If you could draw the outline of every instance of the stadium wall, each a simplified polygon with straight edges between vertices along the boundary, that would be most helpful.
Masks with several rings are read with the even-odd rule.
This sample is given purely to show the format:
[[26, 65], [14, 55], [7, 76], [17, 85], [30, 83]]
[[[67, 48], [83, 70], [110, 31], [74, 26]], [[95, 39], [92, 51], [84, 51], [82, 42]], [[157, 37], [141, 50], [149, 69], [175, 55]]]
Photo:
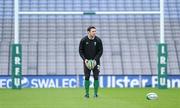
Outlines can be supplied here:
[[[22, 88], [72, 88], [83, 87], [84, 81], [84, 76], [82, 75], [55, 75], [49, 75], [33, 76], [27, 75], [29, 76], [23, 76], [22, 81]], [[99, 78], [101, 88], [143, 88], [150, 87], [154, 88], [157, 87], [158, 82], [157, 77], [158, 76], [146, 75], [101, 75]], [[168, 88], [180, 88], [180, 75], [169, 75], [168, 78]], [[11, 88], [12, 81], [10, 76], [0, 76], [0, 88]], [[93, 77], [91, 77], [90, 80], [91, 82], [90, 87], [93, 87]]]

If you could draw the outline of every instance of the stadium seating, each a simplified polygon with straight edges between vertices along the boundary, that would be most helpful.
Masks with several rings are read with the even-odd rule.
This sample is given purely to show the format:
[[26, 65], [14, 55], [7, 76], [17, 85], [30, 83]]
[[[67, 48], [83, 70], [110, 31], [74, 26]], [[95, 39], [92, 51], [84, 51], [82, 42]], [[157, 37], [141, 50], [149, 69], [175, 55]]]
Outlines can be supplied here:
[[[104, 51], [101, 61], [101, 74], [108, 75], [157, 75], [157, 45], [159, 42], [160, 27], [159, 20], [159, 15], [20, 15], [20, 42], [22, 46], [23, 53], [22, 58], [23, 67], [22, 69], [23, 75], [68, 75], [83, 74], [83, 68], [81, 59], [78, 52], [79, 42], [82, 37], [86, 35], [86, 28], [90, 25], [96, 26], [97, 30], [97, 35], [103, 39]], [[19, 0], [20, 11], [159, 11], [159, 0]], [[180, 4], [179, 0], [165, 0], [165, 39], [168, 45], [168, 74], [180, 75], [180, 20]], [[0, 75], [10, 75], [11, 65], [10, 46], [14, 40], [14, 33], [13, 0], [1, 0], [0, 3]]]

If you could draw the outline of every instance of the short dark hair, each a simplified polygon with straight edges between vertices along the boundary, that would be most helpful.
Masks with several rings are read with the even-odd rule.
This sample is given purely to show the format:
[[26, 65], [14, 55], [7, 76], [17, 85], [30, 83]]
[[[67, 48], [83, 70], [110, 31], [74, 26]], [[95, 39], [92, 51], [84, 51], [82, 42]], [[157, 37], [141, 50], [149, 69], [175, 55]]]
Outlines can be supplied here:
[[90, 32], [92, 28], [93, 29], [97, 29], [96, 28], [95, 26], [90, 26], [87, 28], [88, 29], [86, 30]]

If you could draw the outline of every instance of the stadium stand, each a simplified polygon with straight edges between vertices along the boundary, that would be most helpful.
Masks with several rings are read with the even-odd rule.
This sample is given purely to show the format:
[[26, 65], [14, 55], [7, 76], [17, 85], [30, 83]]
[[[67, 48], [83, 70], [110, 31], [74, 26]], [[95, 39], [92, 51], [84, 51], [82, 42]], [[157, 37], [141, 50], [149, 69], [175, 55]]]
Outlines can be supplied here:
[[[86, 35], [86, 29], [89, 25], [93, 25], [97, 27], [97, 35], [102, 38], [104, 46], [104, 53], [101, 59], [101, 74], [108, 75], [153, 75], [157, 74], [157, 45], [159, 42], [159, 15], [20, 15], [20, 42], [22, 46], [23, 53], [22, 70], [23, 75], [66, 75], [83, 74], [82, 61], [78, 53], [79, 42], [82, 36]], [[20, 11], [159, 11], [159, 0], [19, 0]], [[180, 0], [165, 0], [165, 39], [168, 45], [168, 74], [180, 75], [180, 4]], [[14, 31], [13, 0], [1, 0], [0, 3], [0, 75], [10, 75], [11, 65], [10, 46], [13, 42]]]

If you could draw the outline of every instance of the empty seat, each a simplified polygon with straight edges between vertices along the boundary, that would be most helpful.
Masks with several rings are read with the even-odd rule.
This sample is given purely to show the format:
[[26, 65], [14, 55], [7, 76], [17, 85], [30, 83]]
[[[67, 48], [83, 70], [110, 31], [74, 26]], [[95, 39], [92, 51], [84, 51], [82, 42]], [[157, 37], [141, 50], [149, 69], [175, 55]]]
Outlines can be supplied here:
[[[159, 43], [160, 27], [160, 16], [147, 14], [145, 15], [138, 14], [134, 15], [126, 15], [120, 14], [122, 15], [19, 15], [19, 36], [22, 47], [23, 65], [22, 69], [23, 75], [70, 75], [83, 74], [83, 64], [78, 52], [80, 39], [87, 34], [86, 30], [88, 26], [93, 25], [97, 27], [97, 36], [101, 37], [104, 46], [104, 51], [101, 60], [101, 74], [116, 75], [114, 74], [123, 75], [135, 75], [139, 74], [146, 75], [157, 75], [157, 44]], [[20, 0], [19, 5], [20, 11], [54, 11], [58, 12], [69, 11], [78, 11], [85, 12], [104, 11], [159, 11], [159, 0], [99, 0], [92, 0], [90, 1], [80, 0]], [[180, 75], [180, 42], [179, 44], [180, 36], [180, 25], [179, 18], [180, 14], [178, 11], [179, 4], [178, 0], [165, 1], [165, 41], [168, 45], [168, 74], [174, 75], [175, 74]], [[10, 46], [14, 41], [14, 29], [13, 0], [1, 0], [0, 3], [0, 14], [0, 75], [10, 75], [11, 65]]]

